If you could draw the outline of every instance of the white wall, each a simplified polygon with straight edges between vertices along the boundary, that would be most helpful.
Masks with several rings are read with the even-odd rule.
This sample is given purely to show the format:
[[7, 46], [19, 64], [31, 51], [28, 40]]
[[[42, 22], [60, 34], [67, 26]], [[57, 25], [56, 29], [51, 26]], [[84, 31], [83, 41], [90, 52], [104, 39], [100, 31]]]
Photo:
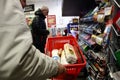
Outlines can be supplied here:
[[[39, 8], [44, 5], [49, 7], [49, 15], [56, 15], [56, 25], [57, 27], [66, 27], [68, 23], [72, 20], [73, 17], [75, 17], [74, 15], [73, 17], [62, 17], [62, 0], [36, 0], [36, 1], [34, 1], [34, 4], [35, 4], [35, 10], [37, 10]], [[31, 4], [31, 3], [28, 3], [28, 4]], [[33, 3], [33, 2], [32, 3]]]

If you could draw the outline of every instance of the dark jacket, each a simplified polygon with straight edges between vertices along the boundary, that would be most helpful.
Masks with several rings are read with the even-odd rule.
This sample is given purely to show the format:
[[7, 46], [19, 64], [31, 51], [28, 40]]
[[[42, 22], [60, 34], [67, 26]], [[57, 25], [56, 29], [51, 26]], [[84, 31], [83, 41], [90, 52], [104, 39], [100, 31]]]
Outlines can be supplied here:
[[35, 18], [33, 19], [32, 26], [32, 31], [33, 39], [33, 43], [36, 47], [37, 48], [42, 52], [44, 52], [44, 49], [46, 41], [47, 35], [50, 33], [48, 32], [50, 31], [46, 30], [46, 26], [45, 19], [47, 17], [45, 17], [40, 9], [38, 9], [35, 13]]

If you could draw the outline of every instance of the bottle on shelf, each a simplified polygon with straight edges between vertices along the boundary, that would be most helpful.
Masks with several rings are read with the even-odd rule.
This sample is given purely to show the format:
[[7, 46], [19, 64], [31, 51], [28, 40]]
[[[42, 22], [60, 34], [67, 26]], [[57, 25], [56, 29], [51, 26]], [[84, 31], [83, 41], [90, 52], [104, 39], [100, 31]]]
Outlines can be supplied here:
[[94, 62], [94, 66], [99, 70], [100, 74], [104, 76], [105, 75], [105, 71], [104, 67], [100, 67], [98, 63]]
[[95, 41], [97, 44], [102, 45], [103, 39], [103, 38], [98, 35], [99, 36], [97, 36], [93, 34], [91, 37], [93, 41]]

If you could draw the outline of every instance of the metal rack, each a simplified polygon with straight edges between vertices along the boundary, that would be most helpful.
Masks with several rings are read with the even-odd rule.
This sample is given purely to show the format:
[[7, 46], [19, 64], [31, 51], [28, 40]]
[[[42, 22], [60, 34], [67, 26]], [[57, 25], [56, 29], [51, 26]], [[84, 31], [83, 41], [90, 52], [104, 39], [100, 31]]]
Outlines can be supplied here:
[[112, 26], [112, 27], [117, 37], [120, 37], [120, 35], [113, 25]]
[[[103, 52], [102, 52], [104, 55], [106, 62], [106, 67], [107, 65], [106, 70], [106, 74], [109, 74], [104, 77], [105, 79], [103, 80], [119, 80], [117, 79], [120, 78], [120, 67], [118, 67], [117, 58], [115, 54], [115, 53], [119, 48], [120, 50], [120, 31], [116, 28], [114, 24], [110, 27], [113, 27], [111, 29], [111, 33], [109, 35], [109, 40], [111, 40], [107, 43], [110, 43], [106, 46], [108, 47], [103, 48]], [[110, 17], [113, 18], [116, 14], [119, 9], [120, 11], [119, 7], [120, 9], [120, 3], [118, 3], [118, 0], [111, 0], [112, 4], [115, 5], [115, 10]], [[88, 65], [90, 65], [89, 61], [91, 60], [89, 58], [88, 58], [88, 54], [86, 55], [86, 52], [84, 52], [86, 56], [86, 59], [87, 57], [88, 59]], [[90, 47], [89, 44], [85, 41], [87, 40], [84, 40], [80, 37], [78, 37], [82, 40], [80, 41], [84, 41], [86, 44], [87, 45]], [[89, 80], [93, 80], [95, 79], [91, 79]], [[93, 50], [93, 46], [92, 49], [90, 48], [92, 50]], [[82, 31], [83, 33], [85, 32], [83, 31]], [[119, 77], [117, 78], [115, 77]], [[88, 67], [89, 69], [89, 66]]]
[[[120, 8], [120, 3], [117, 2], [117, 0], [113, 0], [116, 5]], [[119, 2], [120, 2], [120, 1], [119, 0]]]

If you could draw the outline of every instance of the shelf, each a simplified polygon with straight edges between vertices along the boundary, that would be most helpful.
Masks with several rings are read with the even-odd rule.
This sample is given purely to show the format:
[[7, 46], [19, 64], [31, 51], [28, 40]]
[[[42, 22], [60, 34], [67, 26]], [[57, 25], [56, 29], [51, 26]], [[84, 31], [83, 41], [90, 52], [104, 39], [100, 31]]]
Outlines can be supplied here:
[[88, 41], [83, 38], [84, 37], [79, 36], [79, 40], [83, 40], [87, 46], [88, 45], [89, 47], [93, 47], [91, 46], [95, 44], [90, 44]]
[[116, 71], [118, 72], [113, 73], [114, 79], [115, 80], [116, 80], [120, 79], [120, 71]]
[[110, 44], [112, 49], [113, 49], [113, 52], [117, 50], [118, 49], [120, 49], [120, 34], [114, 26], [113, 24], [112, 27], [112, 32], [111, 30], [112, 33], [111, 40]]
[[120, 36], [120, 35], [114, 27], [112, 24], [112, 27], [115, 33], [119, 38]]
[[[118, 7], [120, 8], [120, 1], [119, 0], [113, 0]], [[118, 2], [117, 2], [118, 1]], [[119, 2], [119, 3], [118, 3]]]
[[[120, 71], [116, 69], [118, 68], [112, 63], [108, 63], [110, 64], [107, 64], [109, 71], [110, 71], [109, 74], [112, 79], [117, 80], [120, 78]], [[119, 73], [119, 74], [118, 75], [118, 73]]]
[[94, 80], [89, 76], [88, 75], [87, 80]]
[[[88, 70], [88, 72], [92, 71], [91, 74], [93, 77], [93, 79], [91, 78], [90, 74], [89, 80], [91, 79], [93, 80], [108, 80], [112, 80], [113, 76], [114, 73], [119, 71], [119, 67], [116, 65], [118, 65], [117, 61], [117, 57], [115, 56], [115, 52], [118, 48], [119, 49], [120, 36], [120, 32], [117, 30], [116, 25], [114, 28], [114, 24], [111, 26], [112, 23], [109, 23], [109, 22], [110, 21], [104, 20], [106, 21], [102, 23], [96, 24], [96, 25], [92, 23], [91, 22], [91, 26], [90, 23], [88, 27], [85, 26], [85, 29], [83, 26], [83, 31], [81, 28], [81, 34], [79, 34], [83, 36], [79, 36], [79, 40], [85, 43], [89, 48], [88, 52], [90, 50], [91, 50], [95, 52], [95, 55], [91, 53], [88, 54], [88, 53], [83, 50], [85, 49], [82, 49], [84, 53], [85, 57], [86, 55], [87, 62], [89, 66], [88, 67], [91, 70]], [[102, 39], [105, 41], [105, 45], [107, 42], [108, 44], [104, 46], [104, 42], [103, 45], [100, 45], [96, 43], [94, 45], [89, 42], [88, 40], [91, 39], [91, 35], [94, 35], [93, 31], [92, 30], [100, 29], [97, 27], [100, 27], [101, 31], [101, 35], [105, 33], [107, 34], [107, 38], [106, 36]], [[112, 3], [114, 3], [115, 7], [120, 8], [120, 3], [119, 3], [120, 1], [118, 0], [112, 0]], [[83, 35], [82, 35], [83, 33], [90, 34], [90, 38], [89, 39]], [[111, 22], [112, 14], [114, 13], [111, 13], [109, 18], [107, 19], [110, 19]], [[86, 24], [87, 26], [88, 22], [87, 24], [84, 20], [82, 24], [81, 22], [82, 25], [83, 23]], [[107, 23], [111, 25], [109, 26], [104, 23], [106, 22]], [[90, 18], [87, 20], [90, 20], [91, 16]], [[96, 35], [98, 34], [95, 35], [98, 36], [100, 34]], [[117, 8], [116, 11], [117, 13]], [[93, 38], [92, 40], [94, 41]], [[107, 7], [106, 5], [105, 7]], [[96, 57], [97, 55], [97, 59]], [[85, 67], [87, 68], [87, 66]], [[96, 76], [95, 74], [96, 72]]]
[[110, 46], [109, 47], [109, 48], [111, 52], [111, 53], [115, 60], [117, 60], [114, 54], [114, 52]]

